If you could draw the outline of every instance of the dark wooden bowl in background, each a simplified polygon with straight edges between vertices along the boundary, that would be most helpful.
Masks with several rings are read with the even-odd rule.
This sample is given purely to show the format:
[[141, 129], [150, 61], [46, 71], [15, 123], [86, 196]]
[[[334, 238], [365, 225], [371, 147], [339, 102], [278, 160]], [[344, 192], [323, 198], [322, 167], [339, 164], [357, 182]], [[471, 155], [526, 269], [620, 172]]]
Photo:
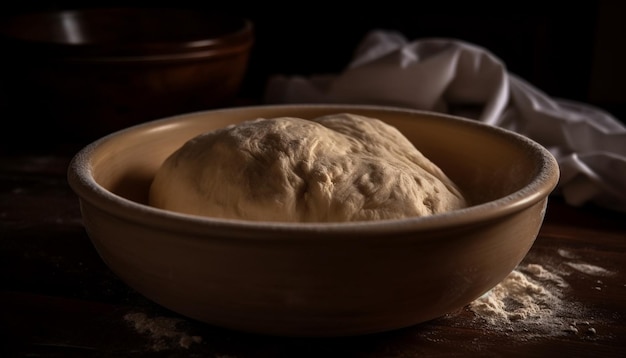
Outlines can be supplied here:
[[27, 13], [4, 19], [0, 33], [4, 49], [1, 70], [3, 101], [8, 109], [3, 122], [12, 124], [12, 133], [6, 136], [9, 141], [32, 137], [33, 130], [43, 133], [48, 140], [87, 143], [111, 132], [152, 119], [189, 112], [229, 105], [236, 97], [248, 66], [249, 54], [254, 41], [253, 24], [247, 19], [198, 10], [167, 8], [93, 8], [80, 10], [65, 10]]

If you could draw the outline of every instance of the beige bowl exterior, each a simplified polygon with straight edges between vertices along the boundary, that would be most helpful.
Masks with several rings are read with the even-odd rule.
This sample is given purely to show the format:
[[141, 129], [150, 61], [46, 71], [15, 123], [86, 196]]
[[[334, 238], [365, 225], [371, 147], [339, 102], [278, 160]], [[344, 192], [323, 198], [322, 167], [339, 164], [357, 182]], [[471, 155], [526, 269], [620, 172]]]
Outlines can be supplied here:
[[[100, 139], [81, 150], [70, 163], [68, 181], [79, 197], [85, 228], [103, 260], [125, 283], [158, 304], [193, 319], [232, 329], [263, 334], [295, 336], [341, 336], [374, 333], [406, 327], [432, 319], [461, 308], [486, 292], [506, 277], [520, 262], [531, 248], [541, 226], [549, 195], [558, 183], [559, 172], [555, 159], [544, 147], [520, 135], [474, 121], [435, 113], [375, 106], [327, 105], [277, 105], [223, 109], [187, 114], [138, 125]], [[379, 118], [396, 127], [428, 157], [440, 166], [471, 198], [473, 205], [465, 209], [434, 216], [399, 220], [329, 224], [267, 223], [217, 219], [180, 214], [150, 207], [146, 203], [150, 183], [155, 172], [166, 157], [190, 138], [202, 132], [259, 117], [293, 116], [307, 118], [339, 112], [349, 112]]]

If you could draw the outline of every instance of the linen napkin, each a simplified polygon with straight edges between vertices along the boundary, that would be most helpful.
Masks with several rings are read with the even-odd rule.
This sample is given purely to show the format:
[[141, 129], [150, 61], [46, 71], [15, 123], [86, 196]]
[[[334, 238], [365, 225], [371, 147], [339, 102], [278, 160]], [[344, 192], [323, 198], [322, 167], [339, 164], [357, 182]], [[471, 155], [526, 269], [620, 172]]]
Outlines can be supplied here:
[[456, 39], [446, 38], [426, 38], [409, 41], [399, 32], [384, 30], [374, 30], [367, 34], [357, 47], [352, 60], [342, 73], [313, 75], [308, 77], [277, 74], [270, 77], [267, 84], [264, 101], [269, 104], [288, 103], [355, 103], [397, 106], [459, 115], [520, 133], [534, 140], [548, 149], [558, 161], [561, 173], [560, 181], [554, 194], [563, 196], [567, 203], [576, 207], [591, 203], [613, 210], [626, 211], [626, 126], [605, 111], [587, 104], [562, 99], [552, 98], [514, 74], [508, 72], [505, 64], [485, 48]]

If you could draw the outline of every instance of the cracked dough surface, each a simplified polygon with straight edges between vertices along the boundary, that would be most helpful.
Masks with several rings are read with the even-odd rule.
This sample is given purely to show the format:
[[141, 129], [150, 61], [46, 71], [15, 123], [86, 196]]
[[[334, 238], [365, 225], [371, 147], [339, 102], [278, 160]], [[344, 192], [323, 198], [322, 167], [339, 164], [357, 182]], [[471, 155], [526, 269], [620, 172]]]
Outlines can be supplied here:
[[168, 157], [157, 172], [150, 189], [149, 205], [168, 210], [212, 217], [266, 221], [299, 222], [337, 222], [394, 219], [435, 214], [466, 207], [467, 203], [460, 191], [441, 169], [423, 155], [395, 128], [377, 119], [346, 113], [340, 113], [309, 120], [287, 117], [252, 120], [202, 134], [190, 140]]

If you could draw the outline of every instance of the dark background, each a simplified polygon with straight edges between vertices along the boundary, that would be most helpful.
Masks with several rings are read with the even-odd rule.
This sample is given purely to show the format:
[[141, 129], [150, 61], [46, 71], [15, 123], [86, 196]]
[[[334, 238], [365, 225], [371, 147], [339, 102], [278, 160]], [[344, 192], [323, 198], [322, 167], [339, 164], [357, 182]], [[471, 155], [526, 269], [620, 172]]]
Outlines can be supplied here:
[[622, 121], [626, 118], [626, 32], [626, 7], [624, 1], [579, 1], [575, 2], [533, 1], [480, 2], [472, 1], [398, 1], [356, 2], [350, 5], [337, 1], [333, 2], [211, 1], [82, 1], [32, 1], [25, 0], [5, 9], [4, 14], [24, 11], [112, 6], [175, 7], [207, 8], [222, 12], [246, 16], [255, 24], [256, 40], [251, 56], [250, 65], [241, 92], [242, 97], [261, 98], [268, 75], [277, 74], [306, 75], [339, 72], [348, 64], [357, 45], [367, 32], [373, 29], [397, 30], [410, 39], [429, 37], [451, 37], [470, 42], [488, 49], [506, 64], [509, 71], [520, 76], [550, 96], [585, 102], [604, 109]]

